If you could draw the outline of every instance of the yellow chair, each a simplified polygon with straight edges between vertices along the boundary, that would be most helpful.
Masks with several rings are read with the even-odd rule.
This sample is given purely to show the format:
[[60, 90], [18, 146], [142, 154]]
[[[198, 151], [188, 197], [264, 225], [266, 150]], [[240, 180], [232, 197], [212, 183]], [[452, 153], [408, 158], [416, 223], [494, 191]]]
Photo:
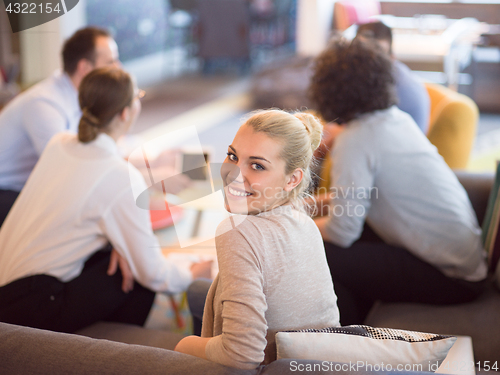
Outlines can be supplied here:
[[464, 169], [468, 162], [469, 158], [475, 139], [479, 113], [478, 107], [473, 100], [466, 96], [441, 85], [436, 84], [426, 83], [425, 85], [430, 97], [431, 105], [429, 127], [427, 135], [430, 142], [437, 147], [438, 151], [451, 169]]

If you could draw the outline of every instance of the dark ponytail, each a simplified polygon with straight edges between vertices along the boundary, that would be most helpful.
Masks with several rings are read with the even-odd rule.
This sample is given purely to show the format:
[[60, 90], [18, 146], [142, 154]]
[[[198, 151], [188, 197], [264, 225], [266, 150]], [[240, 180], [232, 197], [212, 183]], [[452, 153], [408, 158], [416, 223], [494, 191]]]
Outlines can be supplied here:
[[112, 67], [107, 67], [94, 70], [84, 77], [79, 88], [79, 101], [82, 112], [82, 116], [79, 123], [78, 132], [78, 138], [80, 142], [87, 143], [93, 141], [100, 133], [105, 131], [113, 118], [125, 108], [131, 104], [134, 96], [134, 85], [129, 74], [118, 68]]

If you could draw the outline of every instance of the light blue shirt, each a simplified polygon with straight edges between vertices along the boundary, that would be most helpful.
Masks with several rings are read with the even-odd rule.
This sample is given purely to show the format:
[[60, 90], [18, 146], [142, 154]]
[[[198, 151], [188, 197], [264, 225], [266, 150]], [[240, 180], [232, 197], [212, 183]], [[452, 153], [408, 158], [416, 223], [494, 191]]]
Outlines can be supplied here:
[[63, 131], [76, 132], [81, 114], [78, 101], [78, 93], [67, 74], [60, 72], [56, 72], [50, 77], [37, 84], [12, 100], [0, 113], [0, 189], [20, 191], [24, 185], [49, 140], [56, 134]]
[[404, 64], [398, 60], [394, 60], [394, 65], [396, 85], [397, 94], [399, 102], [397, 105], [399, 109], [409, 114], [424, 134], [427, 134], [429, 124], [430, 108], [430, 98], [426, 89], [422, 81]]

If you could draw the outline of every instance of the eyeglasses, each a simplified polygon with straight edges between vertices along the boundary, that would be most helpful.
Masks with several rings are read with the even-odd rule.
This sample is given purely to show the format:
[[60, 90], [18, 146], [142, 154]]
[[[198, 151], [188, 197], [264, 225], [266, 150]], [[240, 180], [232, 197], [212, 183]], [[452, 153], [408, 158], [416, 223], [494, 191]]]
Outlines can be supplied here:
[[135, 97], [139, 99], [141, 99], [145, 97], [146, 93], [147, 92], [141, 89], [138, 89], [137, 93]]

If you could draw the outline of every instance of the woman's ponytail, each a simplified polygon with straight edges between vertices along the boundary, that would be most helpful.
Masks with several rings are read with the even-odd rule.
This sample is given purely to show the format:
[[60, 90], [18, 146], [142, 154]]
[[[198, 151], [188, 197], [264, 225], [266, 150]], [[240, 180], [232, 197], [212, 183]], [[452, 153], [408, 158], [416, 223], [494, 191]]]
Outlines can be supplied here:
[[300, 112], [295, 114], [295, 115], [305, 126], [310, 138], [311, 148], [313, 152], [318, 148], [321, 143], [323, 126], [319, 120], [314, 116], [311, 113]]
[[80, 142], [87, 143], [92, 141], [96, 138], [99, 133], [99, 120], [93, 115], [90, 112], [87, 108], [84, 108], [82, 112], [82, 116], [79, 123], [78, 130], [78, 138]]
[[132, 103], [134, 95], [134, 84], [129, 74], [119, 68], [113, 67], [105, 67], [94, 70], [85, 76], [80, 85], [79, 90], [79, 102], [82, 109], [82, 116], [79, 123], [78, 132], [78, 138], [80, 142], [87, 143], [93, 141], [101, 132], [105, 132], [108, 126], [115, 116]]

